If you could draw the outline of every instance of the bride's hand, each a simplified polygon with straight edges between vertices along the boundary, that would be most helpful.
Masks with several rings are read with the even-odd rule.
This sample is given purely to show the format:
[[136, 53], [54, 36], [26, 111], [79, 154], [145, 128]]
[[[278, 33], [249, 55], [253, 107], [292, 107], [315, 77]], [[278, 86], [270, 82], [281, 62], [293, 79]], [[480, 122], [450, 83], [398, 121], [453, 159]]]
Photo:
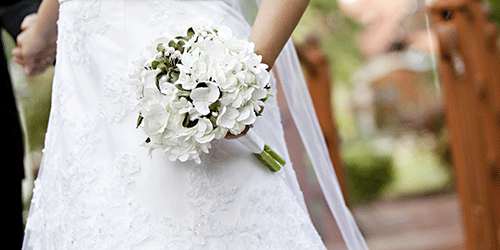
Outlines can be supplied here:
[[229, 132], [228, 131], [225, 137], [225, 139], [237, 139], [241, 137], [246, 135], [249, 130], [252, 126], [248, 125], [247, 124], [245, 128], [240, 134], [236, 135], [233, 134]]
[[37, 16], [35, 15], [30, 15], [25, 18], [21, 26], [23, 31], [19, 35], [17, 38], [17, 47], [13, 49], [12, 53], [14, 61], [22, 66], [24, 74], [29, 75], [36, 75], [42, 73], [54, 63], [56, 52], [56, 37], [53, 33], [51, 36], [45, 37], [39, 34], [36, 29]]

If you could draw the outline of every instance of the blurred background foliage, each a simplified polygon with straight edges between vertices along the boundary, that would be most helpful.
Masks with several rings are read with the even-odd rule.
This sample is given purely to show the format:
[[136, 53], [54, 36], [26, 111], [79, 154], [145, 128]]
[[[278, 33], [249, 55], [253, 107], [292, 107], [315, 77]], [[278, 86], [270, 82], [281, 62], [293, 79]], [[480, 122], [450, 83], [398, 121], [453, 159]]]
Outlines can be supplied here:
[[394, 174], [392, 166], [393, 162], [392, 157], [389, 155], [377, 154], [372, 148], [365, 144], [361, 143], [360, 144], [352, 143], [350, 150], [346, 150], [345, 146], [343, 154], [349, 189], [349, 194], [351, 198], [351, 202], [355, 204], [365, 204], [379, 197], [387, 186], [394, 180]]
[[[399, 32], [403, 33], [401, 41], [394, 41], [388, 49], [374, 55], [367, 55], [361, 47], [360, 37], [368, 33], [374, 27], [371, 22], [364, 23], [342, 11], [337, 1], [327, 0], [312, 0], [293, 36], [294, 42], [299, 45], [305, 43], [310, 35], [319, 38], [322, 49], [328, 57], [331, 70], [332, 102], [339, 134], [341, 138], [341, 155], [349, 184], [349, 194], [352, 204], [364, 205], [376, 200], [398, 199], [402, 197], [447, 192], [453, 192], [453, 168], [451, 168], [449, 142], [435, 62], [432, 54], [419, 48], [417, 34], [426, 39], [428, 25], [422, 1], [408, 1], [408, 9], [401, 19], [396, 21], [390, 35]], [[371, 97], [370, 108], [375, 124], [372, 132], [362, 121], [357, 101], [366, 94]], [[382, 65], [393, 63], [408, 64], [390, 70], [384, 69]], [[405, 62], [400, 59], [414, 57]], [[364, 83], [368, 88], [360, 88]]]
[[492, 17], [495, 22], [500, 25], [500, 1], [496, 0], [487, 0], [490, 6], [492, 14]]

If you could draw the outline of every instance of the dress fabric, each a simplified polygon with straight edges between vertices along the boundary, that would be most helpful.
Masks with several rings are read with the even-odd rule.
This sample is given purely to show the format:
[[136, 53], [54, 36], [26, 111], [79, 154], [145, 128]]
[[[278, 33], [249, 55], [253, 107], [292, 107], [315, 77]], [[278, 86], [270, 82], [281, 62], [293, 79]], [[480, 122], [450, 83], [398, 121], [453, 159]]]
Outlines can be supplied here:
[[[240, 38], [248, 38], [250, 27], [245, 20], [230, 4], [223, 1], [111, 0], [67, 0], [60, 3], [57, 63], [53, 85], [52, 106], [41, 169], [35, 185], [23, 249], [296, 249], [326, 249], [303, 206], [303, 197], [289, 187], [297, 185], [293, 170], [272, 173], [257, 160], [251, 153], [235, 140], [213, 141], [210, 153], [203, 155], [201, 165], [194, 162], [171, 162], [158, 149], [149, 156], [147, 148], [143, 146], [146, 136], [136, 125], [137, 119], [135, 87], [129, 81], [129, 73], [134, 71], [132, 61], [138, 59], [142, 50], [158, 37], [175, 37], [197, 22], [210, 22], [217, 26], [228, 25]], [[272, 147], [290, 162], [288, 155], [276, 99], [271, 97], [267, 102], [263, 116], [258, 118], [253, 129]], [[271, 93], [276, 96], [275, 82]]]

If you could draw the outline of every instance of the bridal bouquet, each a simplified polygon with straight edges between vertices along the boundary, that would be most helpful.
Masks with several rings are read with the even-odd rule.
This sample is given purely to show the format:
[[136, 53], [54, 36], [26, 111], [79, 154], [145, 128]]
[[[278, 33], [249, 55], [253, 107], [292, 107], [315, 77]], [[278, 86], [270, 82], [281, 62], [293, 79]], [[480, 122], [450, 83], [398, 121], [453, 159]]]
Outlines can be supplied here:
[[[178, 160], [182, 162], [193, 160], [200, 164], [200, 152], [208, 153], [211, 146], [210, 141], [224, 138], [228, 132], [236, 135], [241, 133], [247, 126], [251, 126], [260, 114], [267, 99], [271, 96], [268, 92], [270, 76], [266, 65], [261, 62], [261, 57], [254, 53], [254, 44], [237, 38], [227, 26], [216, 29], [204, 27], [187, 29], [186, 34], [171, 40], [158, 41], [156, 45], [149, 48], [150, 56], [142, 60], [132, 78], [138, 86], [139, 112], [137, 127], [141, 127], [147, 135], [146, 144], [150, 150], [162, 149], [172, 161]], [[251, 129], [246, 135], [238, 139], [245, 145], [272, 171], [279, 171], [286, 162], [259, 138]]]

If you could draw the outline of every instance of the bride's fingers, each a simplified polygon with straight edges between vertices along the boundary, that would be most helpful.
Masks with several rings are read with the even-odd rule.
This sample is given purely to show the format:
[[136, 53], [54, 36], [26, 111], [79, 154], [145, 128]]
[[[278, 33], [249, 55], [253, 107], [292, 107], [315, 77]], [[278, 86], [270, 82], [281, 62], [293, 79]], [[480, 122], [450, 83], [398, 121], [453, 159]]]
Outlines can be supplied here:
[[24, 55], [23, 58], [23, 73], [26, 75], [32, 75], [35, 70], [36, 69], [40, 67], [41, 61], [39, 57], [38, 56], [28, 55], [29, 56]]
[[25, 68], [24, 72], [23, 72], [25, 75], [32, 76], [38, 75], [44, 72], [49, 66], [47, 64], [43, 65], [40, 64], [34, 67], [29, 68]]
[[21, 48], [17, 47], [12, 50], [12, 55], [13, 61], [21, 65], [23, 65], [24, 60], [23, 59], [22, 52]]
[[56, 56], [52, 53], [44, 53], [39, 55], [35, 58], [34, 63], [38, 65], [39, 64], [43, 65], [46, 64], [53, 64], [55, 57]]
[[237, 135], [235, 135], [229, 132], [226, 134], [225, 139], [236, 139], [243, 136], [247, 134], [249, 130], [252, 126], [250, 125], [246, 125], [245, 129], [239, 134]]
[[47, 67], [53, 65], [55, 60], [55, 56], [53, 56], [50, 54], [44, 54], [37, 58], [35, 61], [36, 66], [45, 66]]
[[20, 56], [22, 55], [22, 51], [20, 47], [16, 47], [14, 48], [13, 48], [12, 52], [11, 52], [13, 56]]
[[29, 15], [24, 18], [21, 24], [21, 30], [25, 30], [29, 27], [35, 22], [37, 18], [37, 14], [35, 13]]
[[39, 68], [37, 69], [32, 70], [29, 74], [26, 75], [30, 76], [35, 76], [43, 73], [44, 71], [45, 73], [46, 68], [44, 69]]
[[23, 68], [23, 74], [30, 76], [37, 75], [45, 71], [49, 67], [53, 65], [55, 60], [55, 49], [51, 48], [51, 49], [44, 50], [36, 55], [24, 55], [22, 49], [18, 47], [13, 49], [12, 53], [13, 57], [13, 61], [24, 67]]
[[21, 52], [17, 52], [16, 49], [18, 48], [16, 48], [12, 50], [12, 60], [16, 63], [20, 65], [23, 65], [24, 61], [23, 60], [23, 56], [22, 58]]
[[44, 61], [40, 61], [36, 62], [33, 66], [27, 67], [25, 67], [25, 69], [24, 73], [27, 75], [32, 76], [40, 74], [47, 70], [47, 68], [48, 68], [53, 65], [54, 61], [54, 59], [52, 58], [46, 58]]
[[49, 58], [53, 61], [51, 63], [52, 65], [56, 57], [56, 49], [54, 48], [48, 48], [49, 49], [45, 50], [45, 53], [43, 53], [44, 58], [45, 56], [45, 61], [48, 57]]

